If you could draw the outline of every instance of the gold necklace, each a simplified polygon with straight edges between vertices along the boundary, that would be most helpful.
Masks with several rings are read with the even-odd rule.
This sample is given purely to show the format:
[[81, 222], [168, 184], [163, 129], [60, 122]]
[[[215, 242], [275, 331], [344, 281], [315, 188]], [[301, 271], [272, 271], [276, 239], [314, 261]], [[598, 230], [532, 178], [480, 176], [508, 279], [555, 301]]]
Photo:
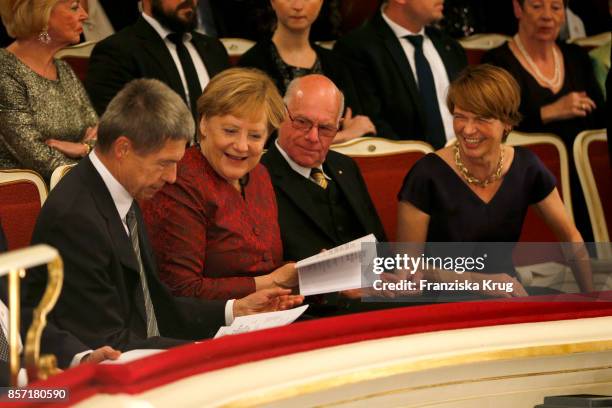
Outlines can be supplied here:
[[502, 145], [500, 149], [500, 155], [496, 170], [489, 176], [483, 180], [477, 178], [471, 174], [462, 161], [459, 148], [459, 144], [457, 141], [454, 145], [454, 150], [455, 162], [465, 180], [470, 184], [474, 184], [481, 187], [485, 187], [489, 184], [501, 178], [501, 174], [503, 166], [504, 160], [504, 146]]

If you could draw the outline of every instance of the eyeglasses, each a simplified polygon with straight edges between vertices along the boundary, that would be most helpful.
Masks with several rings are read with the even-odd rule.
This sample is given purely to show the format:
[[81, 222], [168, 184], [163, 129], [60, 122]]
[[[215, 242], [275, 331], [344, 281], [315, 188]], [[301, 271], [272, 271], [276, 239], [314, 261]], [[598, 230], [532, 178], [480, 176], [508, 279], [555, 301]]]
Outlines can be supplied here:
[[306, 134], [310, 132], [312, 128], [316, 126], [318, 133], [319, 137], [326, 138], [334, 138], [339, 130], [336, 126], [326, 125], [316, 124], [309, 119], [302, 116], [298, 116], [294, 118], [291, 113], [287, 106], [287, 112], [292, 124], [293, 128], [297, 130]]

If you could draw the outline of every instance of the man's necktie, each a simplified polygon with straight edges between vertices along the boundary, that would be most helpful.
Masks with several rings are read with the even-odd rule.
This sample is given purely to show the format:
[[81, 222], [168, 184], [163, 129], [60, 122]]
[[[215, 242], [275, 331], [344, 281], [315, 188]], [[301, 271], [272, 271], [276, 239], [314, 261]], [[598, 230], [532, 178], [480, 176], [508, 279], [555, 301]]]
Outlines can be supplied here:
[[135, 211], [135, 204], [132, 204], [126, 216], [126, 221], [129, 231], [133, 249], [137, 259], [140, 278], [144, 299], [146, 316], [147, 332], [147, 337], [152, 337], [160, 335], [150, 294], [146, 278], [139, 245], [138, 232], [138, 228]]
[[2, 328], [0, 326], [0, 361], [8, 362], [9, 358], [9, 347], [7, 339], [6, 334]]
[[409, 35], [404, 37], [413, 44], [415, 51], [415, 64], [418, 80], [419, 92], [423, 101], [426, 114], [426, 123], [425, 134], [426, 140], [436, 149], [443, 148], [446, 142], [446, 138], [436, 91], [434, 79], [428, 60], [425, 57], [423, 50], [423, 35]]
[[197, 116], [197, 101], [202, 92], [197, 72], [190, 55], [183, 41], [183, 34], [175, 33], [170, 33], [167, 37], [171, 42], [175, 44], [178, 56], [183, 69], [183, 72], [187, 83], [189, 94], [189, 102], [191, 110], [195, 119]]
[[328, 182], [323, 173], [321, 169], [317, 168], [312, 168], [311, 171], [311, 177], [321, 188], [326, 189], [328, 185]]

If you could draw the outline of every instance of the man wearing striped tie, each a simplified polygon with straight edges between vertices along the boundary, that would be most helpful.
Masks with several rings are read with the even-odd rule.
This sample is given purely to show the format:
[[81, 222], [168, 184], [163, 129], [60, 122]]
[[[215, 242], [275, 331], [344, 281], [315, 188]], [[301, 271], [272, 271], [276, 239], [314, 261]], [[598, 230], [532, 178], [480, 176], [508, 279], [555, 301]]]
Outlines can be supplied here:
[[[230, 324], [235, 316], [289, 308], [302, 302], [302, 296], [289, 296], [290, 291], [283, 289], [261, 290], [241, 299], [227, 301], [203, 301], [198, 299], [174, 298], [158, 279], [155, 262], [137, 200], [151, 199], [164, 184], [175, 182], [178, 163], [184, 154], [185, 146], [195, 132], [195, 125], [190, 112], [181, 97], [160, 81], [151, 79], [141, 79], [130, 82], [111, 102], [99, 123], [97, 144], [93, 152], [66, 175], [51, 193], [41, 211], [33, 236], [33, 243], [46, 243], [57, 248], [64, 261], [65, 276], [63, 291], [49, 319], [57, 326], [72, 333], [91, 349], [107, 344], [121, 351], [139, 348], [168, 348], [214, 335], [220, 326]], [[45, 284], [38, 279], [45, 274], [28, 274], [26, 305], [37, 303]]]

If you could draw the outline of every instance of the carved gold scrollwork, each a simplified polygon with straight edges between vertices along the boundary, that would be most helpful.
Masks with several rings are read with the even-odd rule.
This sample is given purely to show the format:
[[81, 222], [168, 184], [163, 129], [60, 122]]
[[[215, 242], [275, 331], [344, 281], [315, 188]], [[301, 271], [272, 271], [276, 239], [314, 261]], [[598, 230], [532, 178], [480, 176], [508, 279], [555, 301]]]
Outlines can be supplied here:
[[38, 306], [33, 312], [33, 320], [26, 337], [25, 354], [25, 363], [28, 374], [29, 381], [46, 379], [50, 376], [58, 373], [56, 357], [53, 355], [40, 355], [40, 344], [42, 333], [47, 322], [46, 317], [48, 313], [52, 310], [61, 292], [63, 280], [63, 263], [60, 257], [56, 256], [51, 262], [47, 264], [48, 270], [48, 280], [45, 292]]

